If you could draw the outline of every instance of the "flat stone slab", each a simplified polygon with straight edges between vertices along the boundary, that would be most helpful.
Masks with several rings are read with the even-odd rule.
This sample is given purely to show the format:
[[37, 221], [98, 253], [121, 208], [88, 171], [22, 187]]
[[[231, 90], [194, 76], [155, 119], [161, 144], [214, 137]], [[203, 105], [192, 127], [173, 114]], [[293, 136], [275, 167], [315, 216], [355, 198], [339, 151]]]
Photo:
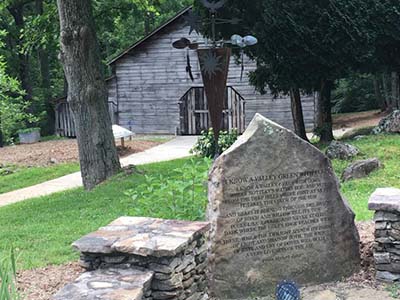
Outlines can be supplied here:
[[202, 234], [209, 230], [210, 226], [208, 222], [195, 222], [138, 217], [122, 217], [93, 233], [87, 235], [73, 243], [73, 247], [82, 253], [100, 253], [104, 254], [119, 253], [143, 256], [153, 256], [157, 257], [174, 256], [186, 248], [197, 236]]
[[127, 270], [119, 269], [108, 269], [106, 270], [99, 270], [91, 272], [87, 272], [82, 275], [73, 283], [69, 284], [54, 296], [53, 300], [129, 300], [141, 300], [144, 294], [150, 287], [151, 282], [154, 272], [131, 269]]
[[382, 211], [396, 211], [400, 212], [400, 189], [394, 188], [379, 188], [372, 194], [369, 200], [368, 205], [369, 210]]

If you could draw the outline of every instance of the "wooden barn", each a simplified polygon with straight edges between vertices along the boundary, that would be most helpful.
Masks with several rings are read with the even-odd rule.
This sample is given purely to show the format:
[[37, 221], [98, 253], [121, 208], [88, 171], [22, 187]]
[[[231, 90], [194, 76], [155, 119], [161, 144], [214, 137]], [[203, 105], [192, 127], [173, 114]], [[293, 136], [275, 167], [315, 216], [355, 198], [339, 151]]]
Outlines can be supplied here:
[[[138, 134], [163, 134], [196, 135], [211, 126], [207, 109], [207, 100], [205, 95], [196, 51], [189, 51], [194, 81], [192, 81], [186, 71], [187, 61], [187, 51], [174, 49], [171, 43], [183, 37], [199, 42], [204, 41], [203, 37], [194, 32], [189, 36], [190, 29], [184, 19], [184, 15], [188, 13], [191, 8], [187, 8], [147, 36], [124, 51], [109, 63], [113, 76], [107, 79], [110, 113], [113, 123], [129, 129]], [[241, 68], [232, 57], [230, 67], [227, 88], [224, 115], [224, 128], [228, 129], [235, 128], [242, 132], [253, 117], [255, 113], [260, 113], [274, 121], [288, 128], [293, 128], [290, 101], [289, 97], [280, 97], [276, 99], [270, 94], [260, 95], [249, 82], [247, 73], [255, 68], [257, 64], [249, 59], [245, 59], [245, 69], [243, 78], [241, 78]], [[70, 119], [68, 103], [64, 100], [58, 103], [56, 108], [57, 122], [57, 131], [60, 135], [73, 136], [74, 132], [73, 123]], [[315, 101], [314, 96], [303, 97], [303, 111], [307, 129], [312, 129], [314, 125], [314, 117]]]

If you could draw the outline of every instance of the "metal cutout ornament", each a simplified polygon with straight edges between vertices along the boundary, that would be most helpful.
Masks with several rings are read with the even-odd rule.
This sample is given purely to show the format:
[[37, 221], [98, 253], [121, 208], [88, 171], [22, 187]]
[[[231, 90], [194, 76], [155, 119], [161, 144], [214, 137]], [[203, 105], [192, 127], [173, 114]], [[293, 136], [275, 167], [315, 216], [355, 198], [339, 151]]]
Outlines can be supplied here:
[[187, 15], [184, 15], [183, 17], [187, 24], [190, 28], [189, 35], [191, 35], [194, 30], [197, 34], [199, 34], [201, 25], [202, 24], [201, 17], [195, 13], [191, 10], [190, 10]]
[[[214, 130], [214, 136], [217, 147], [218, 148], [218, 143], [219, 135], [222, 125], [224, 103], [226, 102], [226, 89], [231, 51], [227, 46], [243, 48], [249, 46], [255, 45], [257, 41], [256, 37], [248, 36], [233, 35], [230, 40], [217, 40], [216, 25], [223, 24], [238, 24], [241, 19], [235, 18], [230, 20], [217, 17], [217, 11], [223, 7], [227, 0], [217, 0], [213, 1], [207, 0], [200, 0], [203, 5], [210, 11], [210, 20], [203, 20], [196, 14], [190, 11], [184, 18], [190, 28], [189, 35], [195, 30], [198, 34], [202, 25], [211, 25], [211, 41], [201, 42], [192, 42], [186, 38], [182, 38], [173, 43], [173, 47], [180, 49], [186, 49], [197, 50], [204, 87], [208, 103], [208, 108], [212, 126]], [[187, 60], [186, 71], [189, 75], [190, 79], [194, 81], [189, 55], [187, 52]], [[243, 75], [244, 69], [243, 60], [243, 50], [242, 53], [242, 61], [241, 78]], [[220, 150], [216, 149], [216, 156]]]
[[202, 72], [201, 72], [205, 90], [211, 122], [214, 132], [214, 136], [217, 146], [218, 144], [219, 135], [222, 127], [223, 112], [226, 95], [226, 88], [231, 52], [231, 48], [214, 48], [210, 49], [201, 49], [197, 50], [199, 55], [199, 61]]
[[201, 0], [201, 2], [205, 7], [209, 9], [211, 13], [216, 13], [218, 9], [222, 8], [224, 6], [225, 2], [225, 0], [221, 0], [216, 2], [211, 1], [211, 2], [207, 0]]
[[219, 56], [217, 56], [216, 52], [211, 49], [207, 51], [201, 52], [201, 55], [199, 52], [199, 58], [202, 63], [201, 64], [201, 70], [203, 74], [209, 78], [211, 78], [217, 74], [215, 73], [222, 71], [222, 63], [223, 57]]

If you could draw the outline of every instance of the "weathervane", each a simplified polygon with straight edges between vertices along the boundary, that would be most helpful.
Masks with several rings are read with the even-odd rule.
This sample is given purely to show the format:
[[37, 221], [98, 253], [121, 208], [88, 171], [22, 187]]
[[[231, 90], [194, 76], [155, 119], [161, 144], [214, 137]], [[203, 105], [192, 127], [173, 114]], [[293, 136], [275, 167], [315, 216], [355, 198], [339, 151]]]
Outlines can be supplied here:
[[242, 64], [241, 78], [243, 74], [244, 66], [243, 62], [244, 54], [243, 49], [248, 46], [252, 46], [258, 43], [258, 39], [250, 35], [243, 37], [237, 34], [233, 35], [230, 40], [217, 40], [216, 33], [216, 26], [222, 24], [239, 24], [240, 19], [223, 19], [217, 17], [218, 10], [224, 6], [226, 0], [211, 1], [207, 0], [200, 0], [204, 7], [209, 10], [211, 17], [211, 22], [203, 21], [200, 16], [191, 11], [183, 17], [190, 28], [189, 35], [195, 31], [198, 35], [202, 25], [211, 25], [211, 43], [205, 42], [193, 42], [186, 38], [181, 38], [173, 43], [173, 47], [177, 49], [187, 49], [187, 65], [186, 70], [193, 82], [194, 78], [192, 72], [192, 68], [190, 62], [189, 50], [197, 50], [201, 72], [208, 103], [208, 108], [217, 148], [218, 146], [219, 133], [222, 126], [223, 111], [226, 95], [226, 89], [231, 51], [228, 46], [241, 48]]

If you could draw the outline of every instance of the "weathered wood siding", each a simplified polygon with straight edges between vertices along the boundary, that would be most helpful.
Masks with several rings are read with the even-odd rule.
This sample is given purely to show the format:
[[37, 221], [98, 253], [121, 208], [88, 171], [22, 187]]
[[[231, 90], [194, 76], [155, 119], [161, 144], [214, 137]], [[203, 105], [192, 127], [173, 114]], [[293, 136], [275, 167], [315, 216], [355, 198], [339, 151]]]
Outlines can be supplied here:
[[[193, 73], [196, 81], [191, 81], [186, 71], [186, 50], [178, 50], [171, 47], [174, 41], [183, 37], [199, 41], [204, 39], [195, 33], [189, 36], [189, 28], [179, 19], [145, 41], [129, 53], [115, 62], [115, 84], [110, 84], [110, 100], [117, 96], [118, 112], [118, 124], [128, 128], [130, 123], [135, 133], [175, 133], [180, 125], [179, 100], [191, 87], [202, 86], [202, 81], [196, 51], [190, 51], [190, 55]], [[293, 128], [290, 104], [290, 100], [287, 96], [274, 100], [271, 94], [261, 95], [248, 82], [247, 73], [255, 68], [255, 63], [246, 58], [245, 73], [242, 81], [240, 80], [241, 66], [236, 64], [232, 57], [229, 75], [228, 84], [236, 89], [246, 101], [246, 123], [250, 122], [256, 112], [260, 113], [278, 123], [289, 128]], [[314, 97], [303, 98], [303, 106], [306, 124], [307, 128], [312, 128], [314, 124]]]

